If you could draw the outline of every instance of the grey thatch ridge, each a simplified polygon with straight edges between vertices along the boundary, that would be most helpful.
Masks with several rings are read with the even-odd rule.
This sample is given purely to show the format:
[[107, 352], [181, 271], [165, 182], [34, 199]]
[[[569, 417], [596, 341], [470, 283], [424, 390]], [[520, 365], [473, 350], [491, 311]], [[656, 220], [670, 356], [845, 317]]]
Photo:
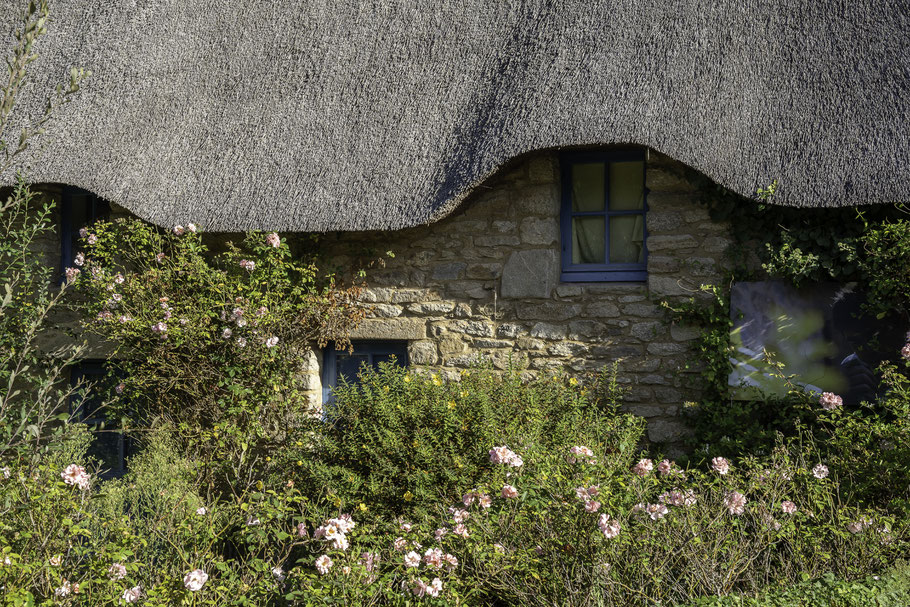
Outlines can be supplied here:
[[[52, 0], [54, 20], [39, 47], [42, 57], [24, 106], [37, 112], [45, 90], [78, 64], [95, 72], [81, 95], [48, 130], [48, 145], [27, 157], [31, 180], [83, 186], [162, 226], [192, 220], [210, 230], [265, 228], [300, 231], [394, 229], [429, 222], [447, 212], [483, 180], [514, 157], [539, 149], [618, 143], [647, 145], [693, 167], [746, 196], [777, 178], [779, 203], [804, 206], [835, 206], [910, 200], [910, 12], [906, 0], [708, 0], [685, 2], [662, 0], [310, 0], [290, 3], [247, 0]], [[6, 40], [24, 0], [0, 0], [0, 34]]]

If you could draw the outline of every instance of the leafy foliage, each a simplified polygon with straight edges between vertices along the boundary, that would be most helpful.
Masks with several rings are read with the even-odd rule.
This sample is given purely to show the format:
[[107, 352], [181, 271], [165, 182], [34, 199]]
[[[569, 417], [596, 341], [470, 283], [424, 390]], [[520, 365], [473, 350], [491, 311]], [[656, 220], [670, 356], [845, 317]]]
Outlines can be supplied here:
[[328, 421], [309, 432], [313, 439], [306, 449], [294, 449], [285, 456], [291, 461], [301, 459], [314, 476], [312, 483], [331, 487], [338, 500], [348, 504], [363, 503], [371, 509], [393, 515], [423, 513], [440, 499], [455, 500], [465, 488], [479, 483], [491, 473], [485, 455], [491, 446], [506, 443], [537, 449], [563, 449], [581, 438], [610, 452], [628, 453], [634, 448], [642, 427], [642, 419], [617, 414], [620, 392], [615, 380], [615, 369], [592, 377], [588, 387], [579, 388], [575, 379], [561, 376], [525, 383], [516, 370], [502, 378], [489, 369], [480, 368], [463, 373], [460, 383], [444, 382], [435, 375], [425, 376], [387, 364], [378, 373], [365, 369], [358, 385], [345, 385], [334, 391], [335, 403], [327, 410]]

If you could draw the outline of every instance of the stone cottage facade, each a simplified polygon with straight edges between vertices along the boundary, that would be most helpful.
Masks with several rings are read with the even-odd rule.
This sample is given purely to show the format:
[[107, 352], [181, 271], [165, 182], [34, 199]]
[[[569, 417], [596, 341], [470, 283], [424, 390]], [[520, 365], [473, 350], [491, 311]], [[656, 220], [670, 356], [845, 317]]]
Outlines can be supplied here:
[[[363, 300], [372, 311], [352, 337], [356, 346], [381, 341], [405, 345], [409, 365], [457, 380], [461, 371], [484, 359], [501, 371], [515, 365], [528, 377], [550, 372], [581, 374], [620, 360], [620, 381], [627, 385], [626, 408], [649, 419], [649, 438], [655, 442], [677, 442], [686, 430], [678, 414], [684, 402], [699, 398], [692, 340], [698, 336], [694, 329], [668, 323], [659, 300], [694, 296], [700, 284], [716, 282], [723, 270], [723, 252], [729, 243], [728, 224], [713, 222], [680, 163], [653, 151], [646, 154], [647, 222], [647, 280], [631, 282], [560, 282], [560, 208], [562, 199], [560, 154], [551, 150], [526, 156], [481, 185], [475, 194], [446, 218], [430, 225], [391, 232], [332, 233], [325, 238], [326, 253], [340, 263], [352, 245], [395, 253], [383, 269], [369, 274]], [[325, 352], [317, 352], [309, 362], [307, 384], [316, 403], [328, 395]]]
[[[394, 252], [383, 268], [369, 272], [362, 300], [369, 314], [351, 336], [358, 350], [376, 344], [391, 345], [398, 358], [417, 369], [457, 380], [461, 371], [484, 361], [501, 371], [513, 366], [526, 377], [562, 372], [578, 376], [618, 361], [627, 410], [647, 418], [649, 440], [660, 443], [677, 443], [687, 431], [679, 412], [685, 402], [699, 399], [696, 356], [691, 345], [698, 334], [693, 328], [671, 324], [659, 304], [662, 299], [687, 298], [697, 294], [699, 285], [718, 281], [723, 271], [723, 253], [730, 241], [728, 224], [713, 222], [681, 163], [654, 151], [644, 151], [647, 200], [646, 281], [562, 282], [560, 255], [561, 247], [560, 210], [563, 199], [559, 151], [542, 151], [521, 158], [480, 185], [474, 194], [447, 216], [429, 225], [394, 231], [326, 233], [322, 240], [324, 257], [343, 267], [352, 248]], [[334, 375], [330, 358], [344, 355], [331, 347], [306, 353], [301, 380], [313, 405], [319, 406], [329, 398]], [[41, 242], [49, 264], [65, 263], [66, 245], [59, 237]], [[56, 318], [59, 330], [47, 336], [55, 342], [78, 330], [76, 318]], [[61, 187], [45, 187], [45, 194], [60, 202], [64, 197]], [[112, 204], [107, 217], [131, 216], [124, 208]], [[92, 358], [104, 358], [103, 347], [91, 350]], [[79, 206], [80, 227], [85, 210]]]

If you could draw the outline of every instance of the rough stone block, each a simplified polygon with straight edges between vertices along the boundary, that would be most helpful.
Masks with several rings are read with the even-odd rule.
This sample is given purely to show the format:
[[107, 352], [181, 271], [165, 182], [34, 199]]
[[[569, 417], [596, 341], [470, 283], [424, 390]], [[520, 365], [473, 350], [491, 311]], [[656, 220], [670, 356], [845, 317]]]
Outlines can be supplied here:
[[677, 341], [689, 341], [698, 338], [701, 334], [701, 330], [697, 327], [677, 324], [673, 323], [670, 328], [671, 337]]
[[517, 251], [511, 254], [503, 269], [501, 284], [501, 297], [506, 298], [549, 298], [558, 281], [558, 262], [557, 251], [552, 249], [531, 250]]
[[525, 218], [521, 223], [520, 230], [521, 241], [527, 244], [534, 245], [550, 245], [558, 242], [559, 234], [559, 225], [556, 219]]
[[494, 263], [481, 263], [479, 264], [473, 264], [467, 267], [465, 276], [470, 279], [477, 279], [486, 280], [498, 278], [502, 272], [502, 265]]
[[454, 307], [453, 315], [457, 318], [466, 318], [472, 316], [472, 311], [470, 305], [463, 303], [459, 303]]
[[569, 330], [568, 337], [569, 339], [581, 341], [585, 339], [598, 337], [604, 334], [607, 328], [603, 323], [591, 320], [577, 320], [569, 323]]
[[652, 296], [671, 296], [691, 294], [692, 289], [684, 287], [679, 278], [669, 275], [664, 276], [658, 275], [649, 275], [648, 280], [648, 284], [649, 290]]
[[581, 286], [572, 284], [561, 284], [556, 287], [556, 292], [558, 296], [564, 298], [580, 296], [584, 293], [584, 289]]
[[706, 257], [690, 257], [685, 262], [686, 270], [694, 276], [704, 277], [717, 275], [718, 271], [715, 258]]
[[554, 217], [558, 216], [560, 204], [560, 198], [558, 188], [554, 185], [539, 185], [521, 189], [516, 195], [514, 201], [517, 216], [533, 216]]
[[633, 324], [630, 330], [631, 335], [646, 342], [650, 342], [660, 335], [665, 332], [665, 328], [664, 324], [658, 321], [646, 321]]
[[647, 303], [635, 303], [623, 306], [622, 311], [624, 315], [648, 318], [657, 317], [662, 313], [661, 308], [653, 304]]
[[650, 234], [655, 234], [661, 232], [668, 232], [678, 229], [683, 226], [683, 219], [681, 214], [677, 212], [649, 212], [646, 219], [648, 232]]
[[463, 333], [474, 336], [481, 337], [493, 337], [495, 332], [494, 326], [491, 323], [483, 321], [476, 321], [460, 320], [455, 322], [450, 326], [450, 330]]
[[375, 304], [372, 308], [372, 312], [376, 317], [385, 318], [392, 318], [400, 316], [403, 310], [400, 306], [388, 304]]
[[474, 236], [473, 241], [475, 246], [495, 247], [516, 246], [520, 245], [521, 242], [517, 236], [505, 234], [499, 235], [494, 234], [492, 235]]
[[436, 364], [438, 360], [437, 347], [435, 342], [426, 340], [428, 341], [413, 341], [408, 346], [408, 356], [410, 364], [419, 365], [431, 365]]
[[515, 232], [517, 228], [517, 224], [513, 221], [494, 221], [492, 225], [495, 230], [500, 233], [503, 234]]
[[646, 176], [646, 185], [648, 189], [654, 192], [690, 192], [694, 190], [694, 186], [681, 175], [683, 174], [656, 167], [649, 167]]
[[450, 357], [454, 355], [461, 354], [467, 350], [467, 344], [460, 337], [452, 336], [446, 336], [440, 338], [436, 341], [439, 351], [444, 357]]
[[427, 338], [426, 322], [422, 319], [412, 318], [393, 318], [391, 319], [366, 319], [357, 327], [350, 332], [350, 338], [355, 339], [415, 340]]
[[585, 312], [587, 316], [595, 318], [611, 318], [620, 316], [620, 311], [617, 305], [609, 302], [600, 302], [587, 305]]
[[698, 241], [691, 235], [686, 234], [684, 235], [670, 235], [652, 236], [647, 239], [647, 247], [649, 252], [666, 251], [695, 248], [699, 245]]
[[673, 257], [648, 255], [647, 266], [649, 274], [652, 273], [665, 273], [678, 272], [680, 267], [680, 263], [679, 259]]
[[[716, 236], [705, 239], [703, 246], [703, 250], [707, 252], [724, 252], [731, 243], [729, 239], [722, 237]], [[649, 245], [650, 247], [650, 240]]]
[[407, 309], [409, 313], [424, 315], [445, 315], [452, 311], [455, 307], [455, 303], [444, 301], [438, 302], [416, 303], [408, 305]]
[[517, 307], [517, 316], [523, 320], [539, 320], [560, 321], [575, 317], [579, 315], [581, 311], [581, 306], [577, 304], [572, 304], [561, 302], [553, 302], [552, 301], [537, 304], [527, 303], [520, 303]]
[[567, 328], [564, 326], [540, 322], [535, 324], [530, 331], [530, 336], [551, 340], [558, 340], [565, 339], [567, 335]]
[[470, 220], [462, 217], [459, 217], [449, 223], [448, 229], [455, 233], [474, 234], [487, 232], [488, 222], [483, 220]]
[[391, 299], [391, 303], [411, 303], [421, 301], [425, 301], [428, 297], [429, 293], [423, 289], [397, 289], [392, 292]]
[[556, 179], [556, 168], [554, 160], [550, 155], [531, 158], [528, 163], [528, 170], [529, 180], [533, 183], [537, 184], [542, 183], [553, 183]]
[[512, 341], [491, 339], [475, 339], [473, 342], [473, 346], [477, 348], [488, 349], [498, 349], [507, 348], [511, 349], [513, 345]]
[[466, 268], [467, 264], [460, 262], [452, 262], [435, 266], [432, 271], [431, 276], [432, 280], [455, 280], [459, 278]]
[[657, 401], [663, 403], [679, 403], [683, 401], [680, 392], [670, 387], [655, 387], [654, 392]]
[[548, 355], [559, 357], [572, 357], [577, 356], [587, 351], [587, 347], [585, 345], [568, 342], [563, 342], [552, 345], [547, 349]]
[[657, 356], [662, 356], [680, 354], [686, 352], [688, 348], [684, 344], [676, 343], [650, 343], [647, 347], [648, 353]]
[[543, 350], [546, 346], [545, 342], [541, 340], [525, 336], [521, 336], [516, 343], [516, 347], [522, 350], [529, 350], [538, 351]]
[[525, 331], [521, 325], [510, 323], [503, 323], [497, 329], [497, 336], [508, 338], [515, 338]]

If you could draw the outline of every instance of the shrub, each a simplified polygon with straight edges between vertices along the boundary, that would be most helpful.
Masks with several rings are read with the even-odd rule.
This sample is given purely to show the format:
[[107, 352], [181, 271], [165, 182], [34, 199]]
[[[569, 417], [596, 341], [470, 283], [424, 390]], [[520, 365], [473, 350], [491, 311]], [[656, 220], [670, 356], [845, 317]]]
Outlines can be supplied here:
[[588, 387], [579, 386], [574, 378], [557, 376], [525, 382], [516, 370], [501, 377], [485, 367], [463, 372], [460, 382], [445, 382], [435, 375], [419, 374], [387, 364], [378, 373], [364, 369], [359, 384], [342, 385], [334, 391], [335, 402], [327, 411], [326, 423], [317, 422], [309, 433], [305, 449], [293, 449], [286, 454], [283, 467], [292, 468], [294, 460], [308, 462], [306, 482], [329, 487], [344, 504], [360, 504], [391, 514], [423, 513], [440, 499], [450, 500], [490, 475], [490, 468], [485, 455], [491, 445], [508, 443], [533, 450], [569, 447], [580, 437], [610, 453], [625, 455], [632, 451], [643, 435], [643, 421], [632, 416], [618, 414], [619, 392], [613, 369], [592, 377]]
[[83, 298], [79, 303], [87, 329], [113, 345], [115, 362], [109, 382], [119, 393], [110, 407], [111, 416], [125, 418], [135, 427], [149, 426], [157, 417], [174, 421], [185, 444], [220, 482], [236, 482], [249, 475], [249, 466], [304, 418], [311, 406], [298, 378], [304, 355], [313, 343], [324, 345], [330, 338], [344, 345], [347, 331], [364, 313], [353, 304], [359, 289], [337, 287], [333, 276], [321, 274], [312, 259], [298, 260], [277, 234], [250, 233], [240, 248], [229, 243], [225, 252], [213, 255], [193, 225], [166, 232], [136, 219], [97, 223], [80, 231], [85, 248], [75, 259], [83, 267], [78, 282]]

